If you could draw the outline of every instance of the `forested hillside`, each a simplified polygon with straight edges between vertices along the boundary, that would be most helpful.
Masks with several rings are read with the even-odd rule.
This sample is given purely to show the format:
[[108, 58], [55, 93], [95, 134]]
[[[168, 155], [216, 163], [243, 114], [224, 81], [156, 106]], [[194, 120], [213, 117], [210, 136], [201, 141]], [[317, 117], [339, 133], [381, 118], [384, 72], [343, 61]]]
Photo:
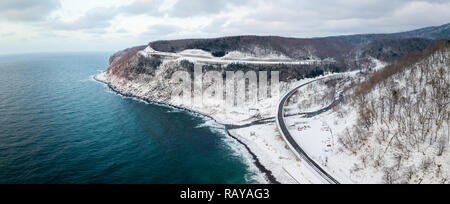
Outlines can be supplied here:
[[448, 150], [450, 135], [450, 42], [442, 41], [420, 53], [411, 54], [399, 61], [388, 66], [383, 70], [374, 74], [357, 89], [354, 94], [347, 98], [346, 103], [358, 111], [357, 124], [347, 129], [340, 137], [340, 143], [348, 152], [359, 158], [360, 163], [354, 166], [353, 172], [368, 171], [383, 172], [383, 183], [448, 183], [450, 154]]

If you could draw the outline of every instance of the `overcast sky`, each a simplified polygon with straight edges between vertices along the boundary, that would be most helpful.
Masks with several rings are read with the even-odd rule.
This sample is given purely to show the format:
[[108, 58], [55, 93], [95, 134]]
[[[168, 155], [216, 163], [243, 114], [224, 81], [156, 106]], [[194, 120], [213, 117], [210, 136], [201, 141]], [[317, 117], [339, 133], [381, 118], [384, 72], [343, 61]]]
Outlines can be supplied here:
[[336, 35], [367, 33], [385, 33], [403, 31], [430, 26], [434, 26], [450, 23], [450, 0], [444, 0], [327, 0], [0, 0], [0, 54], [15, 53], [73, 51], [113, 51], [137, 45], [142, 45], [154, 40], [188, 38], [216, 37], [234, 35], [276, 35], [290, 37], [318, 37]]

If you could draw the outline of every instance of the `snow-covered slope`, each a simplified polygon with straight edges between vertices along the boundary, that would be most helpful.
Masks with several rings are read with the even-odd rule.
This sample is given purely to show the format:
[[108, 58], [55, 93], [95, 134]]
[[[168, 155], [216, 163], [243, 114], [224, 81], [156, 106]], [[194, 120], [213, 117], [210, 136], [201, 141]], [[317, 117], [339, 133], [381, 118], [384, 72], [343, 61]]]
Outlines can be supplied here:
[[[360, 183], [449, 183], [450, 169], [449, 163], [450, 157], [449, 145], [450, 129], [449, 119], [450, 115], [450, 47], [448, 43], [444, 43], [439, 49], [430, 54], [426, 54], [420, 62], [404, 67], [406, 62], [397, 66], [391, 66], [373, 75], [357, 92], [347, 99], [347, 105], [342, 105], [329, 116], [334, 133], [338, 135], [342, 153], [338, 154], [335, 160], [341, 162], [340, 168], [344, 168], [352, 179]], [[420, 59], [422, 56], [413, 56]]]

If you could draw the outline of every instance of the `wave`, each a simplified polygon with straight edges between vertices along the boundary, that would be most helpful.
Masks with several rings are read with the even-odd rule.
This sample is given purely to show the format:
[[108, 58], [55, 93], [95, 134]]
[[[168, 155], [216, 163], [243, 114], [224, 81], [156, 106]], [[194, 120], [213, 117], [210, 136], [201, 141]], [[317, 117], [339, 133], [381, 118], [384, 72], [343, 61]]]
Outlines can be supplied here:
[[94, 77], [92, 77], [96, 82], [101, 83], [108, 89], [108, 93], [111, 93], [119, 96], [123, 99], [130, 99], [150, 105], [154, 105], [162, 107], [169, 108], [168, 113], [179, 113], [183, 112], [190, 115], [194, 117], [201, 118], [204, 122], [196, 126], [195, 128], [208, 128], [214, 133], [221, 136], [221, 138], [224, 143], [231, 151], [233, 156], [241, 159], [241, 160], [247, 167], [247, 174], [245, 179], [248, 182], [265, 184], [263, 183], [269, 183], [264, 173], [255, 165], [255, 161], [250, 152], [246, 149], [244, 145], [240, 143], [237, 139], [228, 134], [224, 125], [218, 123], [213, 119], [209, 116], [197, 112], [189, 109], [174, 106], [169, 104], [147, 101], [142, 99], [138, 97], [129, 96], [125, 96], [117, 91], [112, 89], [105, 83], [97, 81]]
[[224, 142], [230, 149], [232, 153], [232, 156], [236, 157], [241, 159], [241, 160], [247, 167], [246, 181], [250, 183], [267, 184], [269, 183], [264, 172], [263, 172], [255, 165], [255, 161], [251, 154], [248, 151], [244, 146], [244, 145], [239, 142], [235, 139], [229, 136], [224, 129], [222, 136], [223, 135], [222, 139]]
[[203, 123], [200, 124], [195, 127], [196, 128], [205, 128], [205, 127], [213, 129], [221, 130], [225, 130], [225, 126], [218, 123], [211, 119], [207, 118], [201, 118], [203, 119]]
[[177, 109], [171, 109], [166, 112], [168, 113], [181, 113], [184, 111]]
[[224, 125], [218, 123], [212, 119], [206, 116], [199, 116], [203, 119], [203, 123], [199, 124], [194, 128], [208, 128], [215, 134], [220, 135], [222, 141], [224, 146], [232, 152], [231, 156], [238, 158], [246, 165], [247, 169], [247, 173], [245, 178], [246, 182], [253, 183], [258, 183], [260, 184], [269, 183], [266, 177], [264, 172], [260, 171], [260, 169], [255, 165], [255, 161], [252, 155], [248, 151], [243, 144], [242, 144], [235, 138], [229, 135]]

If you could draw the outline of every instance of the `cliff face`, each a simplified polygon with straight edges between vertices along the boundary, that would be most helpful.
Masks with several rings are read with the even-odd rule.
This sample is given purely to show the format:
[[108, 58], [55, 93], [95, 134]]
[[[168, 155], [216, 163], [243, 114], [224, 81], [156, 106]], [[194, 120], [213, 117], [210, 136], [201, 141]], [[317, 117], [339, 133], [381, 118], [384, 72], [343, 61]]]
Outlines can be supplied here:
[[110, 64], [110, 65], [107, 70], [107, 74], [114, 75], [120, 77], [125, 77], [129, 71], [136, 67], [136, 63], [138, 63], [139, 59], [139, 58], [137, 54], [138, 52], [143, 50], [147, 47], [145, 46], [139, 46], [137, 47], [129, 48], [118, 52], [111, 56], [109, 60]]

